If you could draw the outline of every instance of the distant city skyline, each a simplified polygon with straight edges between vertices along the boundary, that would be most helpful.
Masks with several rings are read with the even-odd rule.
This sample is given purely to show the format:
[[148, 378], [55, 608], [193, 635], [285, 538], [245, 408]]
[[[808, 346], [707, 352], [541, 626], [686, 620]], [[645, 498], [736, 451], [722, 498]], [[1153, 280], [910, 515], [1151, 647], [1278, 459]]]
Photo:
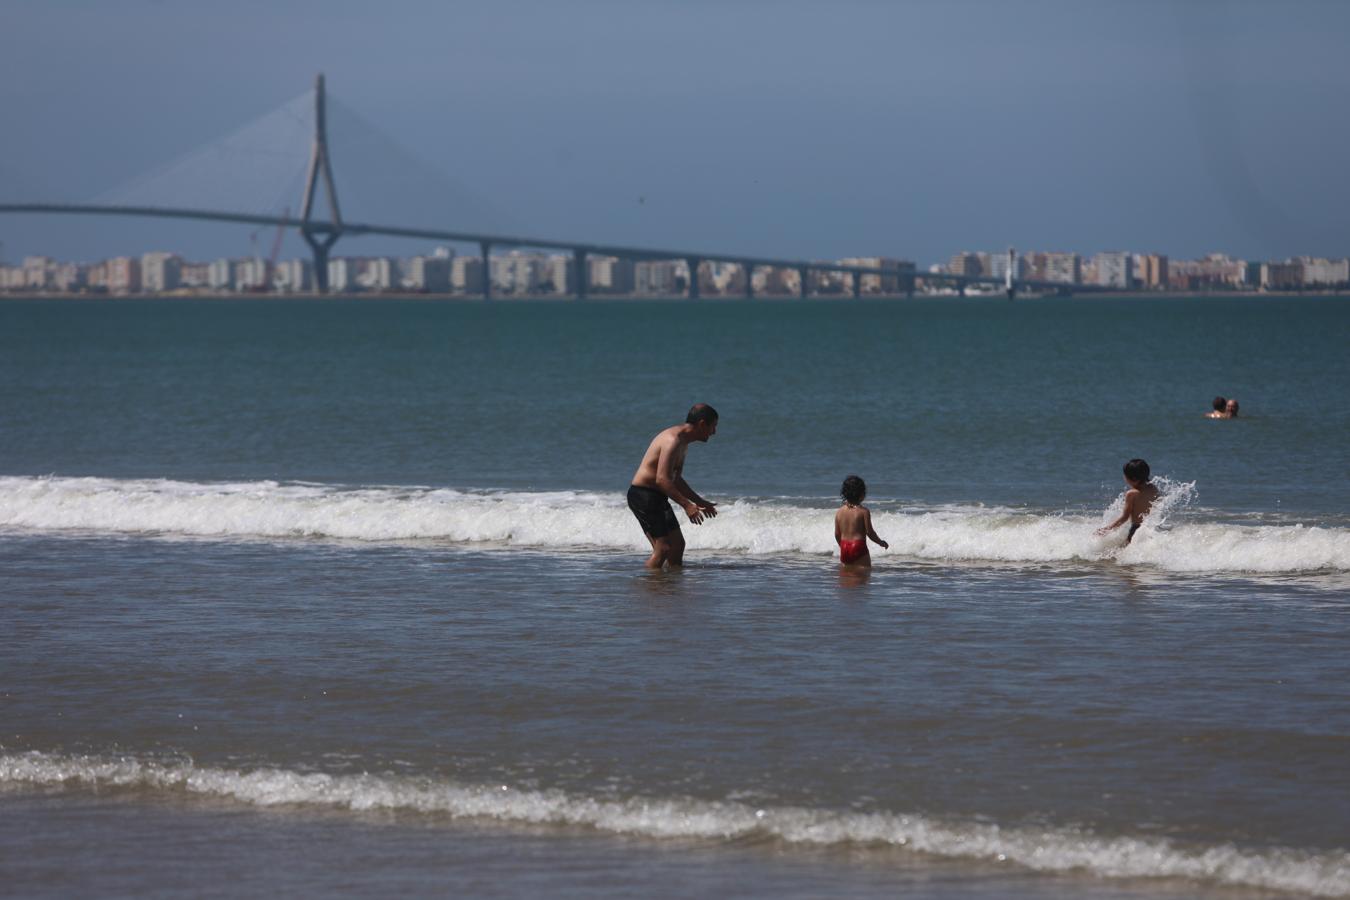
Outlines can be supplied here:
[[[1, 39], [0, 196], [84, 200], [111, 190], [274, 109], [326, 71], [334, 94], [460, 192], [453, 216], [474, 198], [529, 233], [565, 238], [793, 257], [887, 255], [938, 262], [960, 247], [1052, 247], [1088, 254], [1119, 247], [1149, 247], [1181, 258], [1222, 249], [1241, 258], [1340, 257], [1350, 229], [1350, 173], [1340, 158], [1350, 127], [1335, 111], [1350, 84], [1350, 61], [1343, 52], [1350, 11], [1338, 4], [977, 2], [890, 4], [726, 3], [511, 2], [466, 6], [411, 2], [374, 10], [354, 1], [283, 9], [251, 0], [232, 5], [71, 2], [11, 9]], [[0, 240], [10, 261], [35, 252], [82, 258], [136, 253], [174, 238], [188, 254], [248, 242], [239, 228], [0, 217]], [[339, 185], [359, 183], [363, 174], [338, 154]], [[386, 242], [374, 252], [412, 252]]]
[[[377, 255], [335, 256], [327, 261], [328, 290], [333, 294], [424, 294], [471, 297], [483, 294], [485, 271], [494, 297], [600, 296], [623, 297], [698, 295], [709, 297], [800, 296], [804, 293], [816, 296], [881, 296], [997, 292], [1006, 278], [1033, 283], [1030, 290], [1157, 292], [1350, 290], [1350, 259], [1302, 256], [1275, 261], [1246, 260], [1215, 252], [1195, 260], [1173, 259], [1165, 254], [1107, 251], [1088, 256], [1056, 251], [957, 252], [945, 263], [922, 267], [894, 257], [852, 257], [816, 262], [883, 270], [889, 274], [865, 274], [707, 259], [697, 265], [699, 291], [691, 292], [691, 262], [683, 259], [638, 259], [592, 254], [585, 257], [585, 282], [579, 286], [577, 258], [571, 254], [514, 249], [484, 257], [479, 253], [459, 254], [450, 246], [439, 246], [429, 253], [400, 257]], [[255, 255], [195, 261], [165, 250], [84, 262], [29, 255], [16, 265], [0, 264], [0, 296], [54, 295], [215, 295], [235, 293], [282, 295], [318, 291], [310, 259]], [[947, 274], [986, 279], [982, 284], [958, 286], [939, 276]]]

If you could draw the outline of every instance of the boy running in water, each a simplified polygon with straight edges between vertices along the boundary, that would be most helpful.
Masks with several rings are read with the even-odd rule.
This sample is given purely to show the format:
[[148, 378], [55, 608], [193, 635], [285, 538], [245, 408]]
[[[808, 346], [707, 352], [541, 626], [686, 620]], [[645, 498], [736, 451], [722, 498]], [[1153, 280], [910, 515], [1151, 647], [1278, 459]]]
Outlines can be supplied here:
[[888, 548], [888, 543], [878, 537], [873, 528], [870, 511], [861, 505], [866, 493], [865, 481], [855, 475], [850, 475], [843, 482], [840, 493], [844, 502], [835, 515], [835, 539], [840, 549], [840, 562], [844, 565], [870, 566], [871, 560], [867, 545], [868, 538], [883, 548]]
[[1127, 521], [1131, 523], [1126, 541], [1127, 545], [1141, 525], [1144, 518], [1151, 510], [1153, 504], [1159, 496], [1159, 490], [1150, 480], [1151, 475], [1149, 465], [1145, 460], [1137, 458], [1125, 463], [1123, 470], [1125, 480], [1129, 488], [1125, 495], [1123, 512], [1115, 521], [1097, 530], [1097, 535], [1103, 535], [1115, 529]]

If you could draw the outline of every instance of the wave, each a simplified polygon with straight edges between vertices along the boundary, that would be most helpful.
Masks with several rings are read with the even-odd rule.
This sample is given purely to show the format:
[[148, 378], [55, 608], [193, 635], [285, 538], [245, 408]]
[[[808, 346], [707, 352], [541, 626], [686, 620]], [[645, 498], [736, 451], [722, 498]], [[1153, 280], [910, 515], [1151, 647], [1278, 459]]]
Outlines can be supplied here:
[[[121, 534], [165, 534], [222, 538], [319, 538], [368, 541], [437, 541], [551, 549], [644, 550], [645, 542], [619, 493], [473, 491], [401, 487], [352, 487], [274, 482], [202, 483], [163, 480], [0, 476], [0, 527], [40, 530], [79, 530]], [[1096, 516], [965, 506], [874, 511], [875, 526], [892, 547], [874, 554], [918, 560], [1011, 563], [1066, 563], [1110, 560], [1173, 572], [1293, 573], [1350, 571], [1350, 528], [1199, 522], [1181, 514], [1193, 495], [1193, 485], [1163, 483], [1164, 495], [1132, 543], [1124, 546], [1124, 528], [1104, 538], [1093, 533], [1120, 505]], [[740, 500], [722, 505], [717, 519], [685, 530], [691, 549], [737, 555], [834, 554], [830, 510], [787, 501]]]
[[590, 827], [605, 832], [654, 838], [766, 839], [801, 845], [863, 845], [894, 848], [948, 858], [1013, 864], [1044, 872], [1083, 872], [1114, 878], [1178, 878], [1331, 897], [1350, 897], [1350, 852], [1308, 852], [1286, 848], [1255, 850], [1224, 844], [1185, 846], [1163, 838], [1111, 837], [1076, 828], [1005, 828], [994, 824], [946, 822], [926, 816], [879, 812], [864, 813], [797, 807], [756, 807], [733, 801], [718, 802], [686, 798], [598, 798], [551, 790], [518, 790], [506, 785], [469, 785], [428, 777], [308, 773], [272, 768], [241, 770], [123, 757], [114, 758], [30, 752], [0, 756], [0, 785], [132, 790], [220, 798], [260, 807], [288, 806], [370, 811], [398, 811], [516, 824]]

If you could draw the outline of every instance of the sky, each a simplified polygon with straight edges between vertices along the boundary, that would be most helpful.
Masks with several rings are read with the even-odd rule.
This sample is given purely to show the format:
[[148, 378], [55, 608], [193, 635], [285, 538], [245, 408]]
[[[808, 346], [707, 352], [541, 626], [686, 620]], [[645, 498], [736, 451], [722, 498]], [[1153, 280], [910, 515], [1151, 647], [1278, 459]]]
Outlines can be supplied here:
[[[914, 2], [755, 0], [497, 0], [493, 2], [182, 0], [0, 0], [0, 200], [79, 200], [126, 193], [138, 180], [297, 99], [325, 72], [329, 92], [351, 119], [386, 139], [390, 162], [351, 151], [344, 171], [341, 141], [334, 135], [334, 169], [348, 219], [410, 224], [480, 227], [550, 238], [796, 258], [886, 255], [931, 264], [962, 250], [1135, 250], [1188, 258], [1219, 250], [1250, 259], [1350, 255], [1350, 115], [1350, 5], [1332, 2], [953, 0]], [[10, 263], [27, 252], [79, 258], [168, 248], [203, 258], [249, 253], [248, 227], [0, 215], [0, 252]], [[394, 172], [424, 173], [444, 190], [405, 198], [378, 178]], [[269, 212], [282, 202], [222, 181], [210, 189]], [[369, 249], [352, 241], [337, 252]], [[407, 254], [428, 248], [404, 241]]]

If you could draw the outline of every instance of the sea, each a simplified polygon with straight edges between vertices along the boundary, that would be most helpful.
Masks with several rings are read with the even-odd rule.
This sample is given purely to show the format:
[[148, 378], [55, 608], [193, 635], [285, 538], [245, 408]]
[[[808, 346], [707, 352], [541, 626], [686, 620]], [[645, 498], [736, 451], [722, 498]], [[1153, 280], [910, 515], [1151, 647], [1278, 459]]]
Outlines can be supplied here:
[[[12, 896], [243, 896], [1134, 898], [1350, 897], [1350, 298], [1308, 297], [498, 302], [374, 299], [0, 300], [0, 893]], [[687, 533], [683, 570], [645, 571], [646, 542], [623, 497], [648, 440], [700, 401], [719, 410], [718, 434], [690, 449], [684, 476], [720, 513]], [[840, 482], [861, 475], [879, 536], [870, 572], [840, 571], [831, 532]], [[1133, 542], [1094, 533], [1121, 510], [1125, 460], [1146, 458], [1162, 496]], [[1214, 395], [1239, 398], [1239, 419], [1206, 419]]]

